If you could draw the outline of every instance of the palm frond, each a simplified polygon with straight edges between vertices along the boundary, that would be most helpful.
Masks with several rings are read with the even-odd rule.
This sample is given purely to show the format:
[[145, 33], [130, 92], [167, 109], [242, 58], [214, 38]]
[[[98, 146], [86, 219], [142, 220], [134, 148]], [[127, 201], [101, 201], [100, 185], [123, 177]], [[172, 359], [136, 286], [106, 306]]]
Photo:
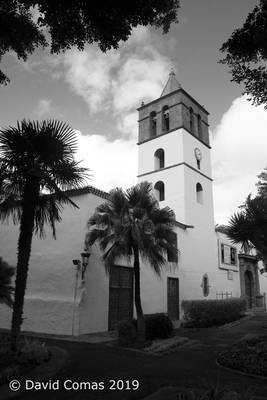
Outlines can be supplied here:
[[11, 307], [13, 303], [13, 298], [14, 288], [12, 285], [12, 278], [15, 272], [15, 268], [11, 266], [7, 263], [0, 257], [0, 303], [5, 304]]

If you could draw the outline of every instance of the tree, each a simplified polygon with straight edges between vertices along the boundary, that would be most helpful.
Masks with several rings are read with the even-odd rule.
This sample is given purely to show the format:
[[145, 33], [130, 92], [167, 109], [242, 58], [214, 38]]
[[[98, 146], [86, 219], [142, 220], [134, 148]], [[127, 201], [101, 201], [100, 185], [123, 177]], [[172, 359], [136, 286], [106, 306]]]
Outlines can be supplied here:
[[258, 195], [262, 197], [267, 198], [267, 166], [260, 175], [258, 175], [259, 180], [256, 184], [256, 185], [258, 188]]
[[175, 217], [173, 211], [168, 207], [160, 209], [157, 200], [153, 197], [151, 184], [147, 182], [142, 182], [126, 191], [119, 188], [112, 190], [108, 201], [98, 206], [88, 222], [88, 233], [86, 239], [86, 246], [92, 246], [95, 242], [99, 243], [100, 249], [103, 253], [103, 258], [106, 269], [110, 270], [118, 257], [124, 257], [129, 260], [133, 260], [134, 278], [134, 298], [137, 317], [137, 339], [140, 345], [144, 345], [145, 335], [145, 326], [140, 294], [140, 257], [148, 261], [155, 272], [159, 275], [162, 267], [166, 264], [166, 251], [173, 257], [177, 256], [177, 249], [173, 239], [173, 230], [175, 223]]
[[13, 295], [14, 289], [12, 285], [12, 278], [14, 274], [14, 268], [9, 265], [0, 257], [0, 303], [5, 304], [11, 307], [13, 303]]
[[[129, 37], [133, 28], [139, 25], [161, 27], [166, 34], [172, 22], [177, 22], [177, 14], [179, 6], [179, 0], [139, 0], [122, 2], [114, 0], [101, 2], [96, 5], [95, 2], [76, 0], [59, 0], [55, 1], [47, 0], [0, 0], [0, 59], [7, 51], [14, 50], [18, 57], [24, 60], [39, 46], [48, 46], [48, 41], [44, 33], [44, 29], [49, 33], [51, 44], [51, 53], [58, 53], [75, 46], [80, 50], [84, 49], [85, 44], [96, 43], [102, 51], [118, 47], [120, 41], [126, 41]], [[7, 83], [10, 79], [0, 70], [0, 83]], [[36, 22], [33, 17], [32, 6], [41, 14]]]
[[236, 29], [231, 36], [222, 46], [220, 50], [227, 55], [219, 63], [227, 64], [232, 75], [232, 80], [238, 84], [243, 83], [245, 88], [243, 93], [248, 95], [255, 105], [264, 104], [267, 109], [267, 69], [266, 65], [267, 57], [267, 0], [260, 0], [260, 2], [248, 16], [242, 28]]
[[12, 321], [12, 335], [13, 349], [16, 350], [22, 322], [24, 301], [33, 233], [39, 233], [40, 237], [45, 236], [44, 225], [48, 224], [51, 228], [55, 239], [55, 223], [61, 220], [60, 214], [64, 204], [77, 207], [63, 191], [80, 187], [86, 176], [86, 170], [80, 167], [74, 159], [74, 152], [76, 148], [76, 141], [75, 132], [67, 125], [59, 121], [52, 121], [34, 122], [24, 120], [15, 127], [4, 128], [0, 130], [0, 218], [4, 220], [12, 216], [14, 222], [19, 223], [19, 232], [14, 302]]
[[242, 207], [241, 205], [241, 211], [233, 215], [225, 229], [225, 232], [232, 242], [236, 244], [241, 243], [244, 249], [249, 248], [255, 248], [260, 259], [262, 259], [265, 264], [267, 260], [267, 197], [259, 196], [252, 198], [250, 194]]

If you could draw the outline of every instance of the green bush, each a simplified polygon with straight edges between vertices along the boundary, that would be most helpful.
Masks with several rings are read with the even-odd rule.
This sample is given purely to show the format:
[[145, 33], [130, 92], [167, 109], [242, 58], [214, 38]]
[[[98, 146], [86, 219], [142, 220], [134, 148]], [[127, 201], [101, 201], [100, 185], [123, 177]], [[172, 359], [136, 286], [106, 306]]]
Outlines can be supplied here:
[[38, 365], [46, 361], [50, 358], [50, 353], [48, 349], [45, 344], [35, 339], [26, 339], [25, 337], [24, 341], [19, 348], [19, 350], [15, 357], [16, 361], [20, 364], [33, 365]]
[[8, 364], [21, 365], [27, 365], [29, 366], [34, 365], [38, 365], [50, 358], [50, 353], [48, 349], [45, 344], [35, 339], [27, 338], [22, 338], [19, 343], [17, 352], [12, 352], [10, 338], [7, 342], [5, 341], [0, 342], [0, 366]]
[[18, 350], [16, 352], [12, 351], [11, 346], [10, 336], [6, 335], [0, 335], [0, 385], [8, 382], [12, 379], [17, 379], [21, 374], [26, 372], [35, 366], [49, 360], [50, 356], [50, 352], [45, 344], [35, 339], [28, 338], [22, 337], [19, 342], [18, 346]]
[[[172, 334], [173, 330], [173, 326], [172, 322], [169, 317], [162, 313], [146, 315], [145, 318], [146, 336], [146, 340], [160, 339], [169, 338]], [[119, 344], [122, 346], [126, 347], [130, 346], [135, 343], [137, 336], [137, 322], [136, 318], [131, 320], [126, 320], [119, 323], [117, 328], [118, 332]]]
[[146, 334], [146, 339], [148, 340], [159, 339], [163, 339], [168, 338], [172, 335], [173, 331], [173, 326], [172, 322], [168, 316], [162, 313], [157, 313], [159, 314], [153, 314], [145, 316]]
[[117, 325], [118, 337], [119, 345], [124, 347], [128, 347], [132, 345], [136, 340], [137, 336], [137, 327], [136, 320], [131, 319], [133, 320], [126, 320], [119, 322], [118, 327]]
[[186, 300], [182, 302], [182, 307], [184, 311], [184, 318], [186, 326], [197, 327], [207, 327], [220, 325], [231, 322], [238, 319], [245, 312], [246, 308], [246, 303], [245, 299], [237, 298], [230, 298], [232, 299], [216, 300]]

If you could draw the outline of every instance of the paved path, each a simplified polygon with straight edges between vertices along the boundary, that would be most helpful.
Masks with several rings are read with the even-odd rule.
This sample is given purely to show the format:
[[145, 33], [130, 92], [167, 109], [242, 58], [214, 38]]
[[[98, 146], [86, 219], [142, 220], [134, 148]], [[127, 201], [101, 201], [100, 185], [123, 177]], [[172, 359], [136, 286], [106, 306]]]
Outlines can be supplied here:
[[227, 329], [215, 328], [187, 331], [179, 329], [180, 336], [186, 336], [196, 341], [193, 346], [185, 347], [171, 354], [161, 357], [157, 357], [123, 349], [113, 348], [105, 344], [97, 344], [52, 340], [46, 340], [48, 344], [61, 347], [70, 352], [71, 362], [63, 372], [53, 378], [53, 382], [59, 379], [60, 385], [68, 379], [79, 384], [83, 382], [104, 382], [106, 389], [110, 386], [109, 379], [128, 381], [136, 380], [140, 381], [140, 387], [137, 391], [87, 390], [70, 390], [41, 391], [37, 392], [33, 390], [25, 393], [18, 397], [18, 400], [36, 400], [37, 396], [41, 400], [59, 400], [116, 399], [120, 400], [141, 399], [163, 386], [175, 386], [180, 387], [191, 386], [200, 387], [206, 385], [215, 384], [218, 377], [222, 386], [226, 385], [242, 393], [249, 387], [254, 387], [257, 395], [263, 395], [267, 393], [267, 379], [261, 379], [244, 376], [219, 368], [216, 364], [216, 355], [228, 345], [248, 335], [267, 334], [267, 329], [263, 329], [262, 325], [267, 323], [267, 315], [255, 315], [249, 320], [245, 320], [238, 325]]

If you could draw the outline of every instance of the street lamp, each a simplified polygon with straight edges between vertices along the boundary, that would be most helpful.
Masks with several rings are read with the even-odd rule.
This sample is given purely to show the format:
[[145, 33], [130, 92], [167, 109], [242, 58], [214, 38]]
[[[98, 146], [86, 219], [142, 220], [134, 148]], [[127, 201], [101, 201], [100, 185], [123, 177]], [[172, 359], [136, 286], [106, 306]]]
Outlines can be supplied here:
[[81, 278], [83, 282], [84, 280], [84, 275], [89, 262], [90, 253], [88, 252], [82, 252], [81, 255], [82, 263]]
[[82, 281], [81, 288], [83, 285], [85, 272], [89, 262], [90, 253], [85, 251], [81, 253], [81, 261], [78, 259], [71, 260], [76, 268], [75, 275], [75, 282], [74, 291], [73, 306], [72, 325], [72, 336], [74, 336], [75, 315], [76, 302], [78, 285], [78, 278], [81, 270], [81, 283]]

